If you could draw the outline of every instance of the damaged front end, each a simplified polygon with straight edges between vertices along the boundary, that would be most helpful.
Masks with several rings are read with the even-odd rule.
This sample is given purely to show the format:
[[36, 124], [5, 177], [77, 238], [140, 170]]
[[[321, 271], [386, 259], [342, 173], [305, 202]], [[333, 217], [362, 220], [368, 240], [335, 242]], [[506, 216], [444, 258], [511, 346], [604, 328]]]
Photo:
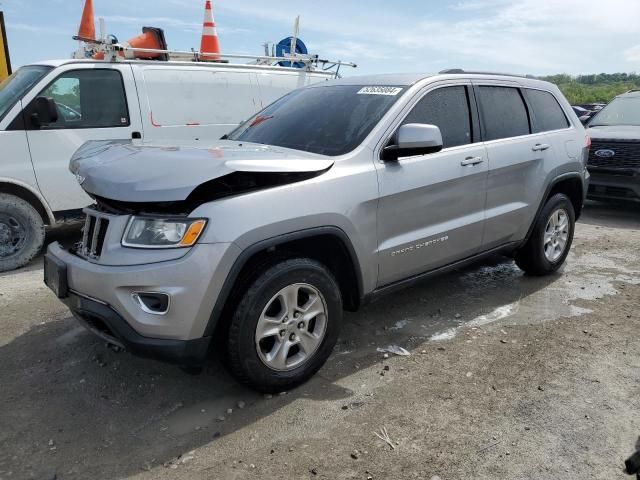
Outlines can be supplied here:
[[97, 209], [109, 214], [142, 214], [186, 215], [201, 205], [223, 198], [281, 186], [307, 180], [323, 174], [332, 167], [334, 160], [318, 155], [261, 145], [222, 141], [210, 148], [135, 146], [130, 143], [97, 141], [85, 144], [73, 157], [70, 164], [70, 170], [81, 182], [82, 187], [97, 203]]
[[322, 171], [304, 172], [233, 172], [205, 182], [197, 186], [184, 200], [145, 202], [121, 201], [96, 195], [92, 195], [100, 209], [106, 212], [116, 214], [155, 214], [186, 215], [194, 210], [200, 205], [230, 196], [242, 194], [308, 180], [324, 173], [326, 169]]

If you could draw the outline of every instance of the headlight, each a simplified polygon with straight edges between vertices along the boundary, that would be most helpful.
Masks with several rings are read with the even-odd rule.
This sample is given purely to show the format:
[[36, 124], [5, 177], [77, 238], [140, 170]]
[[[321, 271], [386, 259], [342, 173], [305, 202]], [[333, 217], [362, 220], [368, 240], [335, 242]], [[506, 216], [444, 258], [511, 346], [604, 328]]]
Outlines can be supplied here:
[[123, 246], [142, 248], [172, 248], [189, 247], [195, 244], [200, 235], [204, 230], [206, 223], [206, 219], [173, 219], [169, 218], [165, 219], [142, 217], [132, 217], [127, 226], [122, 241]]

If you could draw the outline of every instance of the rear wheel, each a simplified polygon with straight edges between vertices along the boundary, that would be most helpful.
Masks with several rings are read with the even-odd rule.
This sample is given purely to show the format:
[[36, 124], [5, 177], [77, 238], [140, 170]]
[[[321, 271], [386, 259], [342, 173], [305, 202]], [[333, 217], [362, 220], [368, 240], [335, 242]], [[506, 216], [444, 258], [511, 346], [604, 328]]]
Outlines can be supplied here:
[[575, 214], [573, 205], [568, 197], [563, 194], [556, 194], [547, 201], [537, 220], [532, 233], [529, 239], [516, 255], [516, 263], [524, 271], [532, 275], [544, 275], [556, 271], [564, 262], [569, 252], [573, 238], [575, 226]]
[[321, 264], [311, 259], [297, 258], [282, 261], [269, 268], [252, 283], [238, 304], [229, 329], [228, 344], [229, 365], [232, 372], [240, 381], [260, 391], [272, 393], [290, 389], [307, 380], [319, 370], [330, 355], [337, 340], [342, 316], [342, 301], [337, 282], [329, 270]]
[[45, 231], [43, 220], [37, 211], [26, 201], [13, 195], [0, 193], [0, 272], [10, 271], [25, 265], [40, 251], [44, 243]]

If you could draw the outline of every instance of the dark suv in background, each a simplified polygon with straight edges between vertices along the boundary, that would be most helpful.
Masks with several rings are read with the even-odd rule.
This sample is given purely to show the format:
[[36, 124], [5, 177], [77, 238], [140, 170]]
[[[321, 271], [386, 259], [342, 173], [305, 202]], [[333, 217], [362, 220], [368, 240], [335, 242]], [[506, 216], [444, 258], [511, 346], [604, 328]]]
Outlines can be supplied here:
[[588, 197], [599, 200], [614, 200], [640, 202], [640, 90], [632, 90], [617, 97], [599, 112], [589, 121], [587, 133], [593, 139], [588, 162], [588, 168], [591, 175]]

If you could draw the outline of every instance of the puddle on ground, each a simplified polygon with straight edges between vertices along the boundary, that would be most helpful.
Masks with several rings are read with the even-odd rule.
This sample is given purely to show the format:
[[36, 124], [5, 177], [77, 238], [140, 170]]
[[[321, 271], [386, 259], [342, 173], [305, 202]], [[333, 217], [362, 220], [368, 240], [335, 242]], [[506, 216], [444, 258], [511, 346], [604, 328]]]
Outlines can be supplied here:
[[[589, 252], [581, 253], [571, 252], [565, 265], [559, 273], [543, 277], [526, 276], [509, 258], [495, 257], [482, 264], [433, 278], [425, 283], [383, 298], [355, 314], [348, 314], [336, 355], [352, 352], [359, 358], [363, 349], [369, 353], [391, 343], [410, 349], [425, 341], [445, 341], [454, 337], [461, 328], [473, 327], [478, 328], [495, 323], [532, 324], [555, 320], [559, 318], [580, 316], [591, 311], [587, 308], [575, 304], [581, 301], [592, 301], [620, 292], [619, 283], [640, 284], [640, 255], [630, 248], [603, 250], [596, 254]], [[581, 235], [597, 242], [596, 232], [590, 227], [582, 226]]]
[[[629, 263], [637, 261], [637, 257], [632, 259], [617, 252], [606, 252], [601, 255], [588, 254], [580, 255], [571, 253], [560, 274], [550, 277], [525, 277], [513, 262], [482, 267], [463, 275], [462, 282], [469, 291], [477, 289], [486, 294], [492, 291], [516, 292], [521, 291], [521, 297], [515, 302], [497, 307], [488, 313], [477, 316], [461, 325], [437, 332], [428, 338], [432, 341], [441, 341], [453, 338], [459, 329], [469, 327], [478, 327], [505, 320], [513, 324], [531, 324], [555, 320], [559, 318], [579, 316], [591, 312], [590, 309], [574, 305], [576, 301], [594, 301], [608, 295], [616, 295], [620, 291], [615, 285], [621, 283], [640, 284], [640, 271], [629, 267]], [[544, 282], [546, 278], [552, 278], [543, 288], [534, 288], [536, 283]]]

